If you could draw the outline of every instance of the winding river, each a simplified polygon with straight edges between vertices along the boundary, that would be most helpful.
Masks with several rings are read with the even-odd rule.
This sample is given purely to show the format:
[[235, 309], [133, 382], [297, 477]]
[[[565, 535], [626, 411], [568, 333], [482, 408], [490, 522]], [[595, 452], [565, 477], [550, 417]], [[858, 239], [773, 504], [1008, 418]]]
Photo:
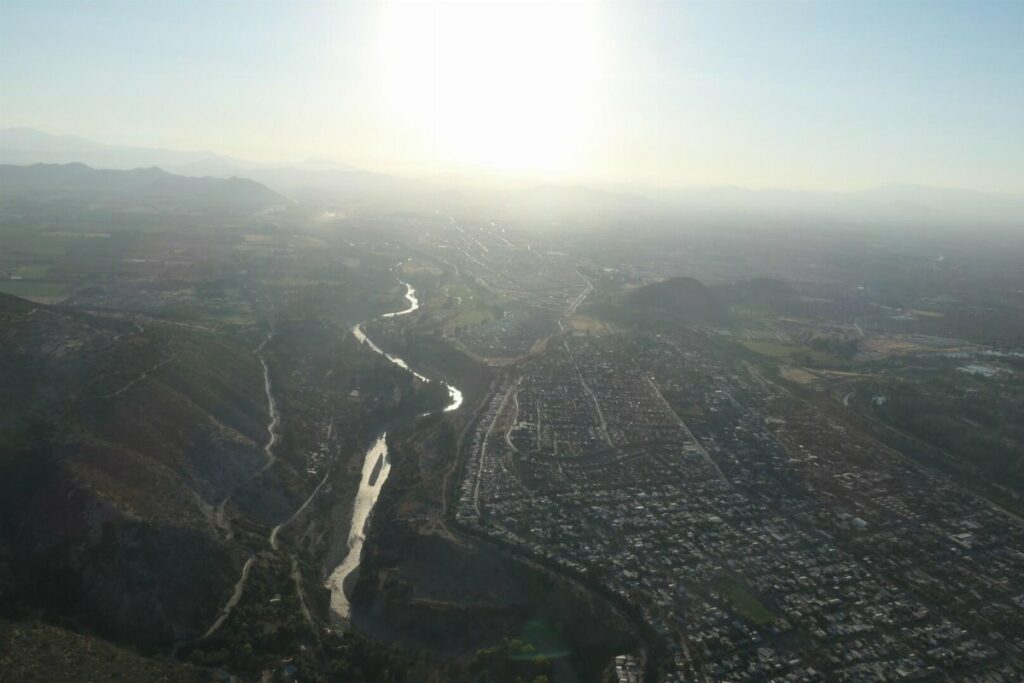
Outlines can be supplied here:
[[[365, 453], [360, 484], [354, 501], [347, 543], [348, 552], [343, 560], [330, 574], [325, 584], [331, 593], [331, 612], [345, 620], [350, 616], [350, 605], [345, 590], [345, 582], [359, 566], [368, 521], [391, 468], [386, 441], [386, 432], [383, 432]], [[409, 367], [402, 358], [385, 352], [363, 332], [363, 322], [352, 328], [352, 333], [358, 341], [424, 382], [433, 381]], [[380, 318], [393, 318], [411, 313], [420, 307], [413, 286], [400, 281], [406, 288], [405, 298], [408, 302], [407, 309], [383, 314]], [[463, 396], [460, 390], [448, 383], [444, 383], [449, 395], [449, 402], [444, 409], [444, 413], [454, 411], [462, 405]]]

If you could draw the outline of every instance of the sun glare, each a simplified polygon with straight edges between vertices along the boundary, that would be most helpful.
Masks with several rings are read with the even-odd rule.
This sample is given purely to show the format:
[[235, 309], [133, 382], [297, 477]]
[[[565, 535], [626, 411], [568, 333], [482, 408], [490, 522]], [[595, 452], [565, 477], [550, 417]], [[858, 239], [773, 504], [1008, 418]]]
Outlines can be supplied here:
[[598, 90], [600, 39], [600, 18], [597, 4], [574, 2], [550, 3], [532, 2], [386, 2], [381, 13], [380, 45], [384, 88], [394, 117], [426, 139], [436, 160], [442, 164], [505, 171], [534, 171], [557, 172], [579, 161], [600, 109]]

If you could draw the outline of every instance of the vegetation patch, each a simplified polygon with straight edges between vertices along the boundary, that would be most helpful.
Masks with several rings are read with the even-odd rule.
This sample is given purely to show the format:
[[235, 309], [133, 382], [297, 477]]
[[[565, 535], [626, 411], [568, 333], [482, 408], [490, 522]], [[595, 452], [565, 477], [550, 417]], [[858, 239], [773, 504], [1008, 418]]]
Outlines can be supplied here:
[[489, 309], [467, 306], [457, 311], [456, 314], [446, 320], [444, 330], [447, 335], [464, 328], [489, 322], [494, 319], [494, 313]]
[[577, 331], [581, 331], [599, 334], [609, 332], [608, 325], [603, 321], [584, 315], [573, 315], [567, 321], [571, 329]]
[[767, 625], [775, 620], [776, 616], [748, 590], [745, 584], [738, 580], [730, 577], [723, 576], [715, 579], [711, 584], [714, 591], [726, 599], [737, 613], [757, 625]]

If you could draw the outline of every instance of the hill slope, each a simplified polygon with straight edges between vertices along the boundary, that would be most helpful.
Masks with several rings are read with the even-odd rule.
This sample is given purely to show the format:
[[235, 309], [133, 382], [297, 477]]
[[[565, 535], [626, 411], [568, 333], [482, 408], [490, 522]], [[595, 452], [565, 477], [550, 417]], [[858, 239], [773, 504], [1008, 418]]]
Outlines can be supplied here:
[[266, 411], [261, 365], [249, 350], [207, 332], [149, 320], [135, 321], [46, 307], [0, 294], [0, 383], [5, 388], [0, 394], [0, 596], [0, 613], [39, 613], [70, 618], [85, 627], [126, 642], [163, 644], [206, 627], [236, 579], [248, 551], [229, 537], [213, 510], [232, 488], [263, 466]]

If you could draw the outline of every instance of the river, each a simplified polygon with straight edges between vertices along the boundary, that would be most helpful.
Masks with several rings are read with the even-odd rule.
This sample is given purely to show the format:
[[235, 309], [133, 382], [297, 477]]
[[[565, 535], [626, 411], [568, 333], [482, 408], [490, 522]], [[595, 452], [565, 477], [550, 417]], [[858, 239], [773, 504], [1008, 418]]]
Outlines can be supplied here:
[[[386, 441], [386, 432], [383, 432], [365, 453], [360, 484], [354, 500], [347, 545], [348, 551], [344, 559], [330, 574], [325, 584], [331, 593], [330, 609], [336, 615], [347, 620], [350, 613], [350, 604], [345, 591], [345, 582], [359, 566], [367, 525], [391, 468]], [[427, 382], [433, 381], [410, 368], [402, 358], [385, 352], [363, 332], [364, 322], [352, 327], [352, 332], [357, 340], [422, 381]], [[420, 307], [413, 286], [400, 281], [406, 288], [405, 298], [409, 305], [403, 310], [382, 314], [380, 318], [393, 318], [411, 313]], [[443, 412], [450, 412], [459, 408], [464, 400], [460, 390], [448, 383], [444, 383], [449, 395], [449, 401]]]

